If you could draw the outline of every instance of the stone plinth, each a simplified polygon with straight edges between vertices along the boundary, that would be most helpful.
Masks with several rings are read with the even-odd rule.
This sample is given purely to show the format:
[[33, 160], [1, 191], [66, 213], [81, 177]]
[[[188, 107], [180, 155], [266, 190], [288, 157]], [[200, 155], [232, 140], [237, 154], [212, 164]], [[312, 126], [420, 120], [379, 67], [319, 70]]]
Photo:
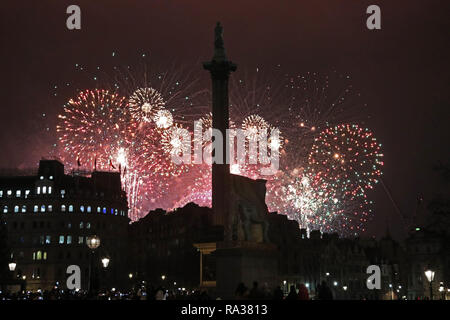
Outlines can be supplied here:
[[279, 282], [278, 276], [277, 253], [276, 247], [272, 244], [241, 241], [232, 241], [228, 242], [218, 242], [216, 251], [214, 252], [216, 259], [216, 295], [224, 299], [234, 299], [235, 295], [235, 291], [239, 283], [242, 282], [251, 289], [253, 281], [257, 281], [262, 289], [265, 282], [271, 288], [275, 287]]

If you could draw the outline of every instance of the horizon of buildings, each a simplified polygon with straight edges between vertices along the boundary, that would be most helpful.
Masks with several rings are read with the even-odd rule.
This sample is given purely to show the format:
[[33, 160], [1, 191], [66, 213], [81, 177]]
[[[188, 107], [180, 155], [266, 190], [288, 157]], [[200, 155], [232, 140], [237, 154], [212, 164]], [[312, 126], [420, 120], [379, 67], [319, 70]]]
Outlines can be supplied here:
[[[191, 203], [182, 208], [170, 212], [160, 209], [153, 210], [139, 220], [130, 224], [126, 195], [121, 186], [120, 173], [93, 171], [91, 177], [65, 174], [63, 164], [55, 160], [41, 160], [36, 176], [0, 176], [0, 201], [2, 232], [7, 234], [6, 245], [2, 253], [2, 284], [11, 279], [11, 272], [6, 269], [12, 260], [17, 264], [13, 277], [26, 290], [51, 289], [57, 287], [65, 288], [67, 266], [73, 264], [80, 265], [82, 276], [82, 289], [88, 289], [90, 279], [97, 279], [93, 286], [96, 290], [111, 287], [126, 289], [142, 281], [168, 287], [199, 288], [201, 279], [215, 278], [214, 256], [200, 268], [200, 255], [194, 244], [199, 242], [218, 241], [222, 235], [220, 227], [213, 225], [212, 209]], [[423, 273], [426, 268], [432, 268], [437, 272], [432, 287], [434, 297], [449, 298], [450, 267], [448, 218], [436, 217], [427, 226], [415, 227], [405, 241], [400, 243], [392, 239], [388, 230], [382, 239], [366, 238], [341, 238], [336, 234], [329, 234], [314, 230], [308, 235], [306, 230], [299, 228], [298, 223], [276, 213], [269, 213], [268, 218], [270, 226], [269, 238], [278, 248], [278, 272], [274, 277], [286, 292], [291, 284], [305, 283], [313, 296], [320, 281], [328, 282], [336, 298], [347, 299], [361, 299], [382, 298], [386, 299], [426, 297], [430, 295], [429, 285]], [[380, 265], [382, 272], [382, 290], [369, 291], [365, 284], [367, 278], [366, 267], [372, 264]], [[87, 237], [97, 235], [101, 241], [100, 247], [92, 253], [86, 244]], [[111, 260], [108, 268], [102, 268], [101, 257], [107, 257]], [[247, 287], [251, 285], [253, 279], [248, 279]]]

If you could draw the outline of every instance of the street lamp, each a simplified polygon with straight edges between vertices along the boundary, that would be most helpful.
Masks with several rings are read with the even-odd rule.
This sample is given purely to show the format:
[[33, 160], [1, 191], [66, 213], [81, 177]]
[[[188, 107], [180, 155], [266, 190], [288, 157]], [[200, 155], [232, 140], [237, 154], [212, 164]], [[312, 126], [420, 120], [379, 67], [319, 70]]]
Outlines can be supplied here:
[[10, 271], [13, 272], [15, 271], [16, 267], [17, 264], [14, 262], [10, 262], [8, 265]]
[[444, 286], [443, 282], [440, 282], [439, 292], [441, 293], [442, 299], [443, 300], [445, 300]]
[[433, 279], [434, 281], [435, 272], [430, 269], [429, 269], [424, 272], [426, 277], [429, 282], [430, 296], [430, 300], [433, 300], [433, 296], [432, 283]]
[[93, 250], [97, 249], [100, 245], [100, 238], [98, 236], [94, 235], [93, 236], [87, 237], [87, 238], [86, 242], [88, 247], [92, 250]]
[[105, 257], [101, 259], [102, 264], [104, 268], [107, 268], [109, 264], [110, 260], [108, 257]]
[[88, 289], [88, 293], [91, 294], [92, 292], [92, 277], [93, 261], [93, 257], [95, 249], [97, 249], [100, 245], [100, 239], [98, 236], [95, 235], [87, 237], [86, 242], [87, 245], [91, 251], [89, 268]]

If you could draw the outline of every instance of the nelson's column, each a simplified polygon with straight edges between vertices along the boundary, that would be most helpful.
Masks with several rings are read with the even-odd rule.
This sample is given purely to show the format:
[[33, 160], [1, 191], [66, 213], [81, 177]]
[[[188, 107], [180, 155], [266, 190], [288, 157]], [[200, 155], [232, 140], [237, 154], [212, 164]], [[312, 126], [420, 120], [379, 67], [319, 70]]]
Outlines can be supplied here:
[[212, 198], [213, 220], [214, 225], [224, 226], [224, 236], [229, 235], [230, 208], [229, 204], [230, 200], [230, 170], [228, 161], [226, 143], [227, 129], [229, 129], [228, 81], [230, 73], [236, 70], [236, 65], [230, 61], [228, 61], [225, 53], [223, 37], [223, 29], [219, 22], [218, 22], [215, 28], [214, 55], [211, 61], [204, 63], [204, 68], [210, 71], [212, 80], [212, 118], [213, 120], [212, 127], [220, 131], [222, 135], [223, 143], [216, 146], [222, 149], [221, 156], [222, 160], [214, 156], [217, 150], [213, 150], [213, 157], [216, 161], [212, 165]]
[[[212, 174], [212, 203], [213, 225], [223, 232], [223, 237], [219, 237], [213, 242], [204, 241], [193, 245], [200, 251], [200, 286], [210, 288], [215, 295], [227, 299], [233, 298], [237, 284], [243, 282], [250, 286], [252, 280], [274, 286], [277, 282], [277, 272], [276, 247], [270, 243], [267, 234], [269, 226], [267, 222], [268, 209], [265, 203], [266, 181], [261, 179], [255, 180], [242, 176], [230, 174], [227, 132], [229, 121], [228, 81], [231, 72], [236, 71], [236, 65], [227, 59], [224, 47], [222, 26], [218, 22], [215, 29], [214, 48], [214, 55], [211, 61], [204, 63], [203, 67], [211, 73], [212, 83], [212, 105], [213, 127], [221, 132], [222, 143], [217, 143], [213, 152], [222, 151], [213, 155]], [[210, 268], [215, 268], [215, 274], [214, 279], [203, 277], [203, 269]], [[208, 257], [213, 259], [208, 261]]]

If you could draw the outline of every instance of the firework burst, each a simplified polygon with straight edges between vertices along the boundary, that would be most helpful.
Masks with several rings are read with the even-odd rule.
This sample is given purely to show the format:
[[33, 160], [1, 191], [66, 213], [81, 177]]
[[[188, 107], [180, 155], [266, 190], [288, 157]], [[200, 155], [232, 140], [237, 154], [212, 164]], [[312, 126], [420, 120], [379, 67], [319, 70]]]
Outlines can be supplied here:
[[165, 104], [164, 100], [159, 92], [153, 88], [146, 87], [135, 90], [128, 100], [130, 113], [135, 120], [140, 121], [144, 121], [148, 122], [153, 120], [157, 113], [164, 108]]
[[61, 148], [60, 156], [64, 161], [70, 164], [77, 160], [82, 166], [90, 169], [96, 167], [96, 168], [106, 170], [111, 168], [111, 162], [115, 160], [118, 150], [125, 145], [129, 143], [129, 138], [127, 128], [129, 118], [125, 110], [126, 106], [126, 102], [125, 98], [105, 90], [96, 90], [83, 90], [75, 99], [71, 99], [64, 107], [63, 113], [58, 116], [59, 120], [57, 127], [57, 131]]
[[377, 141], [372, 132], [366, 128], [362, 128], [357, 125], [342, 124], [323, 130], [315, 140], [309, 156], [309, 164], [311, 169], [322, 177], [323, 181], [337, 189], [342, 190], [344, 194], [353, 198], [364, 194], [365, 189], [371, 189], [373, 184], [378, 182], [378, 178], [381, 174], [381, 167], [383, 163], [381, 159], [383, 155], [380, 150], [381, 146]]

